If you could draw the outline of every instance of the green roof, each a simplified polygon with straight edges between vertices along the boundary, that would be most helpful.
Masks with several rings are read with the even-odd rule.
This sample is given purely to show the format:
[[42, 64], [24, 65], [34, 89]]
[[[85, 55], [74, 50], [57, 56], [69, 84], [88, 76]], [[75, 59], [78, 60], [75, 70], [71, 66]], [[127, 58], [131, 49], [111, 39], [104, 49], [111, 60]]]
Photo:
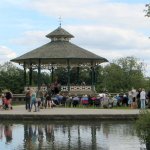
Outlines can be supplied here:
[[57, 28], [57, 29], [50, 33], [45, 36], [49, 38], [56, 37], [64, 37], [73, 38], [74, 36], [62, 28], [60, 27]]
[[[11, 61], [19, 63], [34, 63], [34, 64], [38, 63], [39, 59], [41, 60], [41, 63], [46, 64], [62, 63], [66, 64], [66, 63], [68, 59], [73, 62], [72, 63], [72, 64], [83, 63], [89, 63], [94, 62], [98, 63], [107, 62], [108, 60], [95, 54], [76, 45], [70, 42], [65, 40], [61, 40], [58, 38], [59, 40], [52, 41], [46, 44], [27, 53], [26, 53], [21, 56], [11, 60]], [[50, 38], [56, 37], [56, 39], [59, 35], [59, 37], [70, 38], [74, 36], [72, 35], [60, 27], [58, 28], [46, 36]]]

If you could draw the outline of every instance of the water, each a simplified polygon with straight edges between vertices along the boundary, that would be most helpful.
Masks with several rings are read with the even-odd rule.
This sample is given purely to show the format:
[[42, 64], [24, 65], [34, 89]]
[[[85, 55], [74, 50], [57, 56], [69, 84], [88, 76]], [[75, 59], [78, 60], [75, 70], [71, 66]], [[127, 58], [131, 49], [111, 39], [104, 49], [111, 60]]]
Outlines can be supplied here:
[[65, 121], [63, 122], [41, 122], [43, 123], [35, 122], [13, 123], [8, 122], [4, 122], [0, 123], [0, 150], [141, 150], [145, 149], [145, 145], [141, 144], [133, 128], [133, 122], [110, 122], [106, 121], [104, 122], [96, 121], [98, 122], [93, 121], [89, 121], [79, 122], [76, 121], [72, 122]]

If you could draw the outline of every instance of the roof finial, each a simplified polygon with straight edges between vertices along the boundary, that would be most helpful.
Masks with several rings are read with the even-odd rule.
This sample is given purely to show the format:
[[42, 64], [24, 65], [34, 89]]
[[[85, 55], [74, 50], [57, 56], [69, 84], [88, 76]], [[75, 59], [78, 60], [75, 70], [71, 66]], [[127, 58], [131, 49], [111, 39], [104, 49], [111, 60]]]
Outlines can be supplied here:
[[60, 15], [59, 20], [59, 26], [61, 29], [61, 24], [62, 20], [60, 19], [62, 19]]

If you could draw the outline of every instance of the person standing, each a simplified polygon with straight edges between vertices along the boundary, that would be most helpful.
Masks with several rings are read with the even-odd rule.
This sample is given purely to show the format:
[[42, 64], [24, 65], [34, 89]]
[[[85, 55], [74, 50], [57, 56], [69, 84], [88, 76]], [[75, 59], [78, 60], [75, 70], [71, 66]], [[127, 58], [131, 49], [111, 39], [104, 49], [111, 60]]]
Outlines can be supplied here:
[[136, 89], [132, 88], [132, 103], [131, 107], [134, 109], [138, 108], [137, 107], [137, 93]]
[[136, 89], [132, 88], [132, 94], [133, 102], [135, 99], [135, 102], [137, 97], [137, 93]]
[[27, 88], [25, 95], [26, 106], [26, 110], [30, 111], [31, 109], [31, 92], [30, 88]]
[[140, 97], [141, 89], [140, 87], [137, 92], [137, 105], [140, 110], [141, 106], [139, 105], [141, 105], [140, 101]]
[[72, 100], [72, 104], [74, 108], [75, 107], [78, 105], [79, 105], [79, 101], [80, 101], [79, 97], [76, 95], [75, 95]]
[[133, 101], [132, 97], [132, 93], [131, 89], [128, 93], [128, 105], [131, 109]]
[[39, 91], [38, 89], [36, 93], [37, 103], [39, 109], [38, 110], [40, 109], [40, 105], [42, 105], [42, 109], [44, 105], [44, 93], [42, 88], [40, 87]]
[[140, 94], [141, 107], [141, 109], [145, 109], [145, 105], [146, 97], [146, 93], [144, 89], [143, 88]]
[[37, 110], [36, 104], [37, 102], [36, 93], [33, 91], [31, 95], [31, 107], [30, 112], [32, 109], [33, 104], [35, 109], [34, 112], [38, 111]]

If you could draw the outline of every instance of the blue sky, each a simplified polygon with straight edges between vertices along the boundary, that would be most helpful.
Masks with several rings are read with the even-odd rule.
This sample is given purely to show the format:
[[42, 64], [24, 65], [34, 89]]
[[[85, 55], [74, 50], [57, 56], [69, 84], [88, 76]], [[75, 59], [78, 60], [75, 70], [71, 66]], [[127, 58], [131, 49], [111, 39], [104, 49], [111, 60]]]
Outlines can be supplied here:
[[150, 36], [150, 18], [144, 17], [145, 4], [150, 2], [147, 0], [0, 0], [0, 20], [1, 18], [0, 27], [0, 63], [13, 58], [21, 55], [50, 41], [44, 36], [49, 33], [55, 29], [59, 26], [59, 17], [62, 16], [62, 28], [68, 31], [76, 37], [70, 41], [71, 42], [99, 55], [108, 59], [110, 62], [114, 59], [121, 58], [119, 57], [133, 56], [144, 62], [146, 65], [146, 75], [150, 76], [150, 39], [147, 38]]

